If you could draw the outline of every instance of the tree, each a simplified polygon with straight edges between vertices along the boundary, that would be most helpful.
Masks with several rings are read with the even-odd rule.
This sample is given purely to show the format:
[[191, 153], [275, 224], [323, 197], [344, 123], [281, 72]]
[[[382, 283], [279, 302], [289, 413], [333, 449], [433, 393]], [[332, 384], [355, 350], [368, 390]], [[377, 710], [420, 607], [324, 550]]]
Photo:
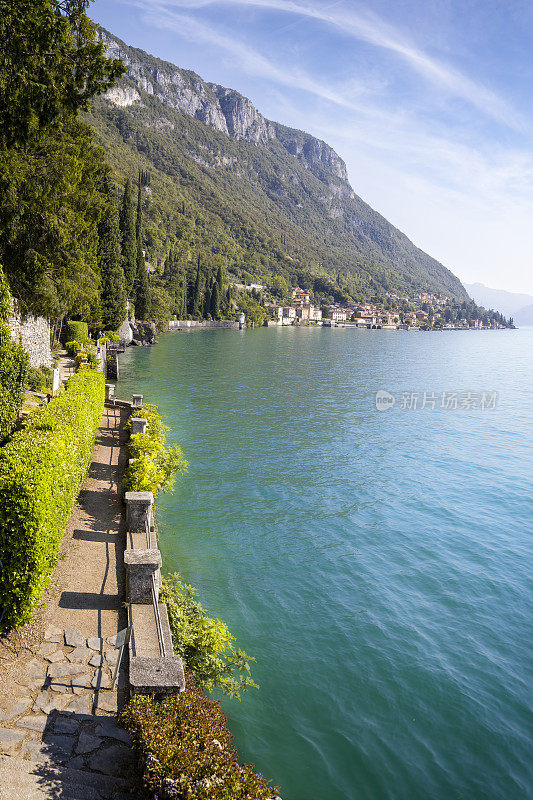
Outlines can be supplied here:
[[203, 304], [203, 282], [202, 278], [200, 256], [198, 256], [198, 260], [196, 276], [192, 301], [192, 316], [197, 319], [201, 317], [201, 315]]
[[219, 298], [221, 298], [223, 294], [223, 273], [222, 268], [223, 267], [219, 266], [216, 279], [218, 286], [219, 294]]
[[98, 228], [98, 262], [101, 278], [101, 304], [102, 324], [106, 330], [117, 330], [126, 317], [126, 298], [124, 273], [121, 261], [121, 249], [118, 213], [115, 190], [112, 185], [110, 177], [106, 175], [103, 180], [102, 190], [107, 199], [106, 209]]
[[87, 109], [90, 99], [109, 88], [126, 69], [120, 60], [105, 58], [103, 44], [97, 40], [94, 26], [84, 12], [90, 3], [86, 0], [0, 0], [0, 38], [2, 45], [0, 52], [0, 147], [10, 147], [28, 142], [40, 128], [53, 124], [64, 115], [75, 115], [79, 109]]
[[208, 319], [211, 315], [211, 303], [212, 285], [207, 285], [205, 291], [204, 295], [203, 310], [203, 318]]
[[70, 116], [57, 120], [55, 125], [40, 130], [22, 147], [0, 149], [0, 257], [13, 294], [19, 301], [22, 314], [30, 311], [57, 320], [72, 311], [93, 307], [99, 298], [99, 281], [96, 260], [97, 228], [104, 206], [104, 198], [99, 191], [105, 168], [102, 150], [94, 145], [92, 131], [83, 123]]
[[121, 247], [122, 251], [122, 261], [126, 285], [126, 292], [128, 297], [133, 297], [133, 288], [137, 270], [137, 257], [136, 224], [133, 203], [131, 182], [128, 177], [125, 182], [120, 214]]
[[210, 309], [211, 315], [214, 320], [218, 320], [220, 317], [220, 293], [218, 281], [215, 281], [212, 289], [211, 298], [211, 307]]
[[150, 302], [148, 312], [150, 321], [154, 322], [158, 331], [162, 331], [167, 330], [170, 317], [172, 301], [165, 289], [160, 279], [155, 279], [150, 286]]
[[86, 0], [0, 0], [0, 193], [0, 255], [12, 292], [19, 300], [21, 313], [30, 311], [50, 317], [54, 322], [73, 310], [92, 314], [98, 305], [99, 296], [96, 260], [97, 227], [104, 203], [98, 191], [104, 165], [102, 151], [94, 145], [91, 130], [76, 118], [77, 109], [86, 108], [90, 98], [108, 88], [123, 71], [121, 62], [105, 58], [103, 47], [96, 39], [95, 28], [85, 14]]
[[0, 266], [0, 440], [7, 436], [11, 431], [23, 402], [25, 385], [29, 364], [29, 358], [27, 353], [21, 345], [12, 341], [8, 325], [8, 317], [11, 310], [11, 300], [8, 286]]
[[177, 285], [175, 300], [175, 312], [178, 319], [185, 319], [187, 316], [187, 279], [184, 258], [182, 255], [177, 262], [176, 267], [176, 287]]
[[148, 317], [148, 313], [150, 300], [149, 295], [148, 274], [143, 250], [142, 233], [142, 203], [141, 184], [139, 178], [138, 191], [137, 213], [135, 226], [136, 238], [136, 271], [134, 285], [134, 299], [137, 319], [145, 319]]

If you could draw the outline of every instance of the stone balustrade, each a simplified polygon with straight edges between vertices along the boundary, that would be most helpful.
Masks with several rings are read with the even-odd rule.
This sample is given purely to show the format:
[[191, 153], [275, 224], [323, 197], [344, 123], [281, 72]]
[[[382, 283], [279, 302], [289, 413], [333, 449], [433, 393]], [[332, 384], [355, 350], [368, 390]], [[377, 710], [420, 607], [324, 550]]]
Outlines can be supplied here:
[[129, 621], [132, 631], [129, 647], [130, 664], [129, 679], [132, 693], [150, 694], [156, 697], [182, 692], [186, 686], [182, 659], [174, 654], [166, 604], [159, 602], [160, 572], [162, 561], [160, 552], [155, 546], [155, 533], [153, 523], [153, 494], [149, 492], [126, 492], [125, 497], [127, 508], [127, 548], [124, 554], [124, 560], [127, 576], [127, 594]]
[[131, 436], [135, 435], [139, 433], [145, 433], [147, 428], [147, 420], [143, 418], [133, 417], [131, 419]]

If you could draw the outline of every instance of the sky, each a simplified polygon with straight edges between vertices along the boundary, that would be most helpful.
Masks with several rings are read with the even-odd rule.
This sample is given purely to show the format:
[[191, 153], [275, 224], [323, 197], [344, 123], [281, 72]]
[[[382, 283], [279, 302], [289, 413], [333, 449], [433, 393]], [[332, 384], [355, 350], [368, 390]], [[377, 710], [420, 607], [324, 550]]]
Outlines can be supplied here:
[[350, 182], [357, 194], [408, 235], [414, 243], [446, 265], [467, 284], [478, 281], [494, 288], [533, 294], [533, 3], [529, 0], [273, 0], [95, 0], [89, 11], [90, 16], [124, 41], [199, 74], [202, 78], [234, 89], [247, 96], [266, 117], [306, 131], [326, 141], [346, 160]]

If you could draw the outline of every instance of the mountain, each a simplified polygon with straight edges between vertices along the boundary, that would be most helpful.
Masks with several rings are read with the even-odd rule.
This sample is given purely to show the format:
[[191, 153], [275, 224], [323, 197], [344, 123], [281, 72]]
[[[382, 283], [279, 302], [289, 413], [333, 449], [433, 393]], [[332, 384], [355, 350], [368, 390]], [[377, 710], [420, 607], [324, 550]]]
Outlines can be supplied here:
[[151, 178], [146, 190], [147, 222], [145, 246], [152, 264], [161, 263], [171, 245], [185, 246], [219, 260], [233, 273], [265, 280], [276, 274], [290, 281], [310, 275], [325, 279], [325, 289], [354, 297], [393, 291], [412, 295], [424, 290], [464, 300], [468, 297], [461, 283], [448, 269], [420, 249], [356, 195], [348, 181], [346, 165], [330, 146], [310, 135], [269, 120], [262, 116], [248, 99], [234, 90], [203, 81], [198, 75], [129, 46], [101, 27], [98, 34], [110, 55], [122, 58], [128, 70], [117, 86], [95, 100], [89, 117], [109, 160], [119, 174], [134, 176], [139, 168]]
[[488, 308], [497, 309], [506, 316], [512, 316], [516, 324], [527, 325], [533, 325], [533, 296], [526, 294], [516, 293], [500, 290], [490, 288], [480, 283], [464, 284], [465, 288], [469, 294], [478, 304]]

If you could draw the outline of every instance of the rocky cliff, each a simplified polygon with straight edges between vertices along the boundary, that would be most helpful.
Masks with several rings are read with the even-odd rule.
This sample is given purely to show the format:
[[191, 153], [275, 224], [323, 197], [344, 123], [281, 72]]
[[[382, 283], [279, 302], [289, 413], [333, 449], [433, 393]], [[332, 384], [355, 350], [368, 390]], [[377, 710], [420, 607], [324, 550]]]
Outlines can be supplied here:
[[[112, 57], [122, 59], [127, 68], [127, 75], [139, 89], [157, 97], [160, 101], [171, 108], [178, 109], [235, 139], [242, 139], [258, 144], [264, 144], [273, 139], [278, 140], [289, 153], [295, 156], [308, 168], [323, 177], [325, 170], [344, 181], [348, 180], [346, 165], [334, 150], [324, 142], [300, 131], [291, 129], [266, 119], [254, 106], [251, 101], [234, 90], [203, 81], [197, 74], [148, 55], [142, 51], [129, 47], [100, 27], [98, 35]], [[141, 95], [130, 88], [114, 88], [107, 93], [107, 98], [121, 107], [141, 102]]]
[[466, 300], [465, 288], [449, 270], [418, 248], [401, 232], [359, 198], [348, 182], [345, 164], [330, 146], [309, 134], [266, 119], [247, 98], [235, 90], [204, 81], [198, 75], [129, 46], [102, 28], [98, 34], [111, 56], [123, 58], [128, 74], [103, 98], [95, 98], [90, 120], [117, 174], [135, 176], [140, 168], [152, 176], [146, 212], [147, 226], [145, 245], [152, 263], [161, 263], [171, 246], [188, 247], [191, 255], [203, 251], [215, 264], [221, 257], [225, 268], [262, 276], [283, 275], [289, 282], [305, 280], [303, 273], [326, 278], [325, 293], [362, 297], [386, 291], [408, 294], [431, 290]]

